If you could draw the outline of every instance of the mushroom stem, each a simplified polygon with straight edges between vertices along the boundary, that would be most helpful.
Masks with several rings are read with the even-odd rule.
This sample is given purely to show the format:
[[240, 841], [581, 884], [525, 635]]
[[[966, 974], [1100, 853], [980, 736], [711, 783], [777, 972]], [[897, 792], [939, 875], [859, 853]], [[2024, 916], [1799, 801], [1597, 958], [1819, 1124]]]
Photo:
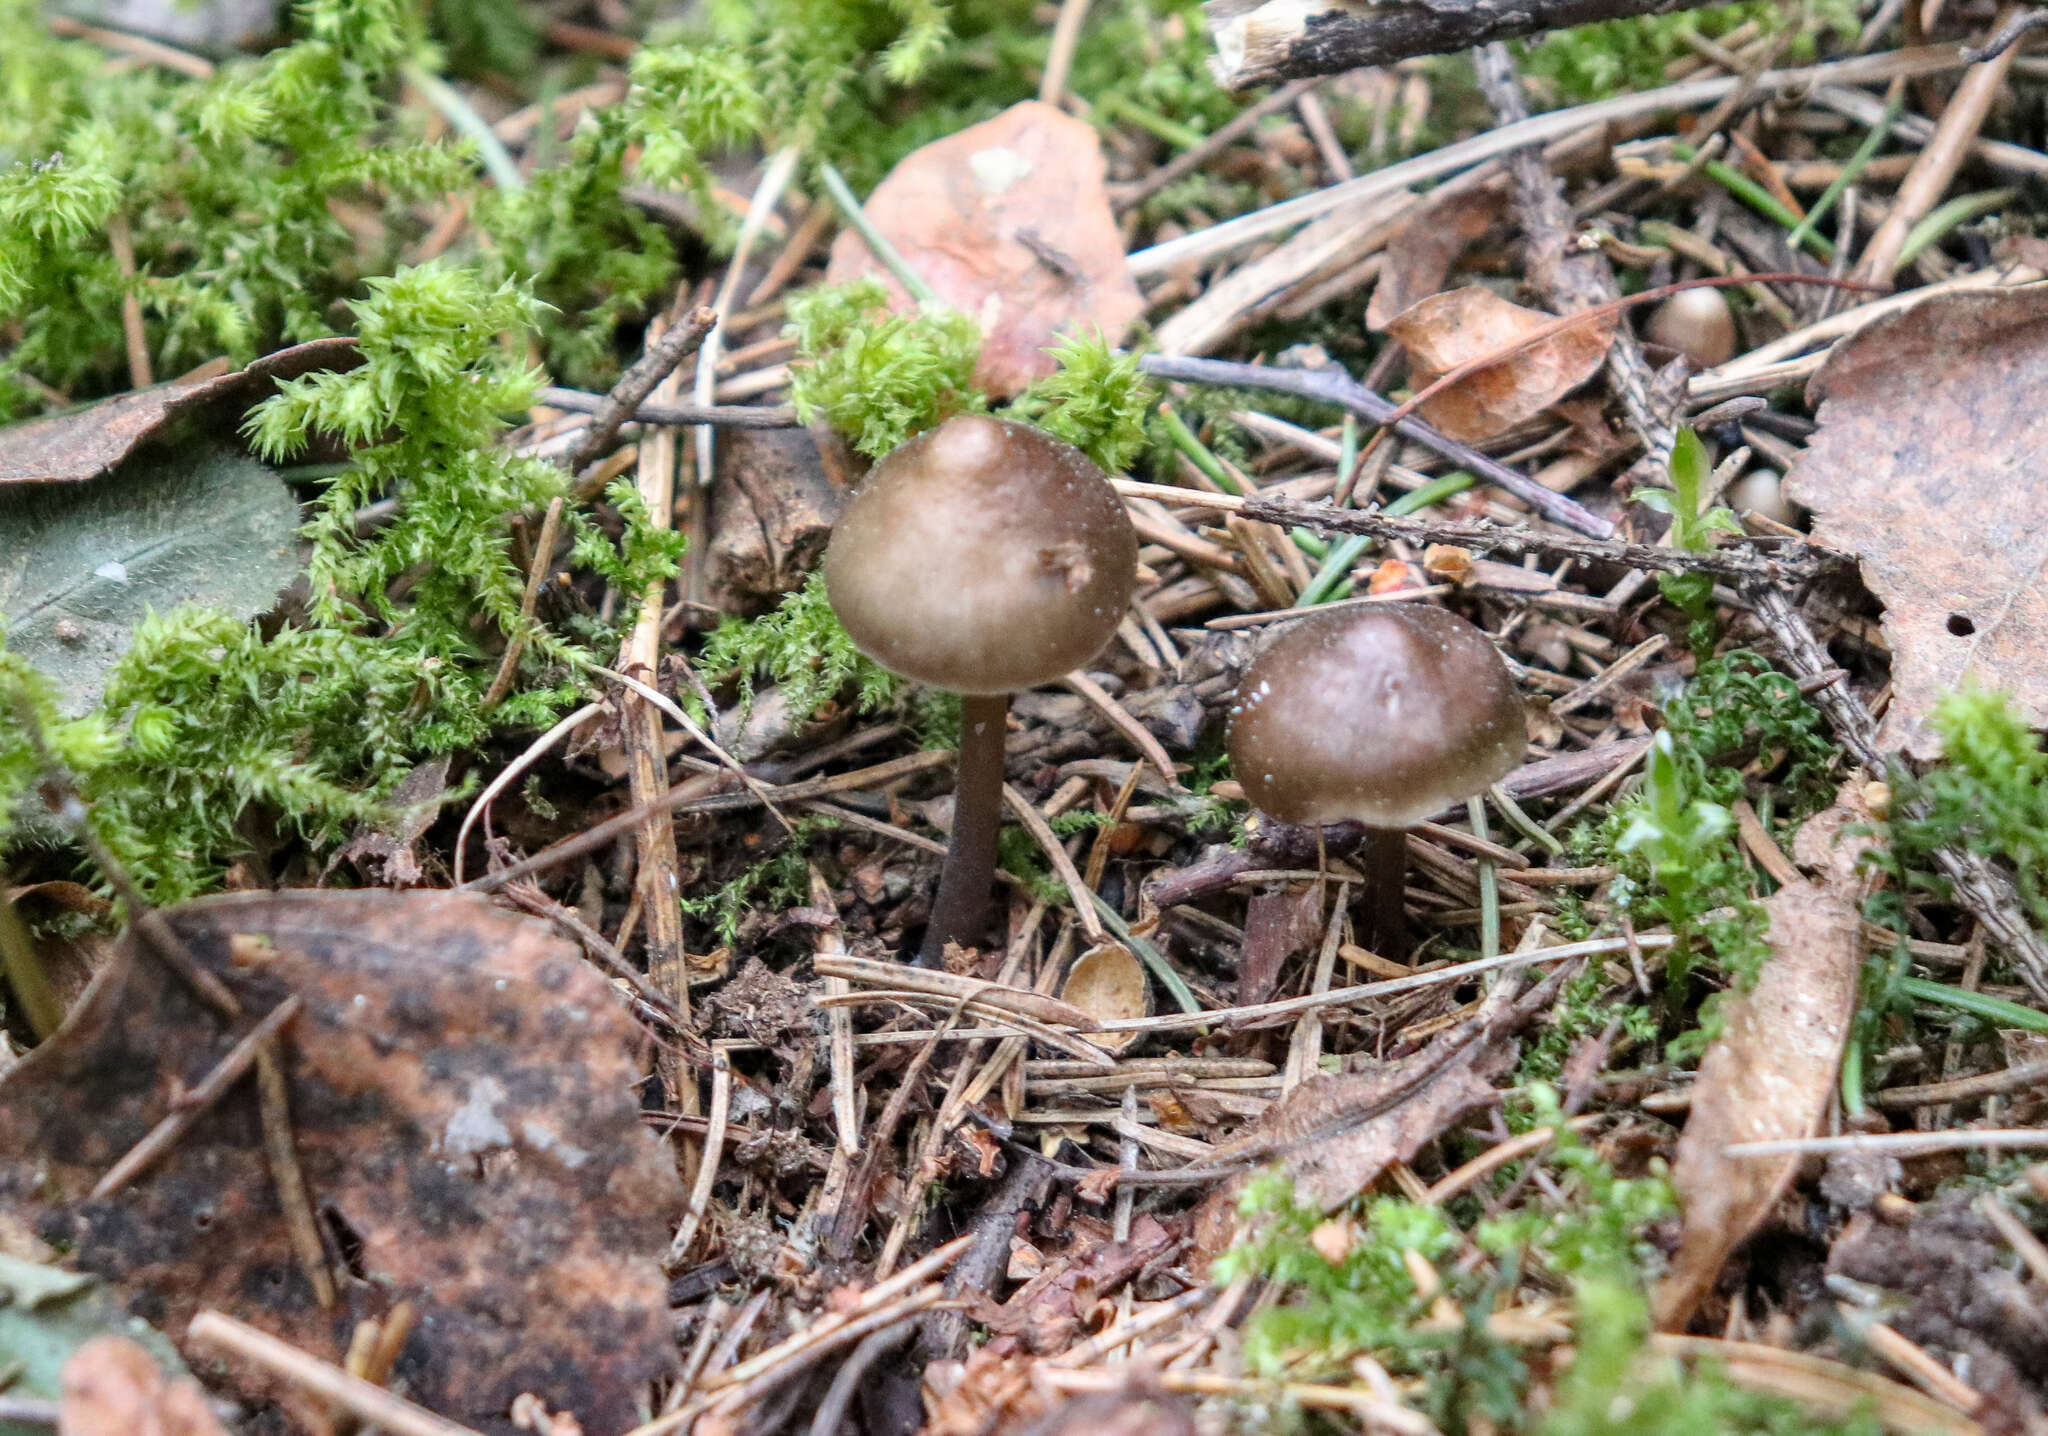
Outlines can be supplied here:
[[1407, 854], [1405, 829], [1367, 828], [1356, 859], [1364, 878], [1363, 900], [1366, 908], [1366, 940], [1369, 950], [1396, 962], [1406, 955], [1409, 945], [1404, 900]]
[[984, 933], [994, 875], [1001, 802], [1009, 695], [963, 695], [952, 833], [918, 962], [919, 966], [940, 967], [948, 941], [971, 945], [980, 941]]

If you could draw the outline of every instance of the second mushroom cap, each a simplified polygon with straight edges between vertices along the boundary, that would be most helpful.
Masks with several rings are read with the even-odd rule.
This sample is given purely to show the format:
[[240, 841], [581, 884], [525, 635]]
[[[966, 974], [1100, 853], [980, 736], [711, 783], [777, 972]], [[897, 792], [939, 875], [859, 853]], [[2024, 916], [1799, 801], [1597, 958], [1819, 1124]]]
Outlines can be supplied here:
[[1241, 681], [1230, 713], [1227, 743], [1235, 775], [1256, 807], [1285, 823], [1322, 824], [1350, 820], [1375, 828], [1407, 828], [1487, 788], [1520, 764], [1526, 747], [1523, 705], [1503, 662], [1483, 632], [1442, 608], [1399, 604], [1318, 615], [1294, 624], [1259, 654]]

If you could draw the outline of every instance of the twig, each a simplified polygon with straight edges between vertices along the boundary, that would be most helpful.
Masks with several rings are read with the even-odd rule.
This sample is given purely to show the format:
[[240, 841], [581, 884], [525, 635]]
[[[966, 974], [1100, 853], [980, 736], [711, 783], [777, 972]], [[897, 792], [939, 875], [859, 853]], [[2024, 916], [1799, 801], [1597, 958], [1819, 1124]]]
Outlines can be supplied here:
[[1276, 368], [1210, 359], [1149, 355], [1139, 360], [1142, 371], [1163, 379], [1270, 390], [1326, 400], [1380, 425], [1392, 424], [1396, 431], [1519, 497], [1550, 520], [1603, 540], [1614, 533], [1615, 526], [1562, 494], [1558, 494], [1468, 446], [1447, 437], [1337, 369]]
[[[1745, 82], [1742, 76], [1723, 76], [1692, 81], [1533, 116], [1527, 121], [1491, 130], [1425, 154], [1138, 251], [1129, 257], [1130, 273], [1139, 278], [1167, 272], [1185, 262], [1210, 258], [1357, 201], [1386, 195], [1455, 173], [1531, 143], [1547, 142], [1587, 128], [1713, 103]], [[1755, 78], [1754, 94], [1763, 97], [1825, 85], [1852, 85], [1956, 69], [1964, 63], [1954, 46], [1931, 46], [1765, 73]]]
[[1114, 486], [1125, 496], [1160, 500], [1164, 503], [1236, 513], [1275, 524], [1410, 542], [1420, 546], [1447, 544], [1516, 559], [1528, 554], [1614, 564], [1656, 572], [1703, 572], [1734, 582], [1803, 582], [1847, 560], [1823, 550], [1789, 542], [1767, 553], [1755, 546], [1761, 539], [1696, 553], [1616, 540], [1599, 540], [1496, 525], [1391, 517], [1386, 514], [1267, 499], [1246, 499], [1118, 479]]
[[[1957, 899], [2014, 958], [2021, 977], [2037, 1000], [2048, 1000], [2048, 943], [2031, 928], [2010, 879], [1983, 856], [1952, 844], [1936, 850], [1932, 860], [1952, 885]], [[1754, 612], [1776, 640], [1788, 668], [1801, 680], [1817, 679], [1834, 667], [1801, 614], [1783, 590], [1769, 583], [1745, 587]], [[1876, 745], [1876, 722], [1852, 692], [1842, 683], [1832, 682], [1816, 687], [1810, 697], [1828, 718], [1842, 746], [1872, 775], [1887, 772], [1889, 759]]]
[[915, 1322], [905, 1319], [868, 1333], [842, 1364], [816, 1411], [809, 1429], [812, 1436], [836, 1436], [851, 1400], [870, 1367], [877, 1361], [906, 1342], [916, 1331]]
[[149, 388], [154, 382], [139, 296], [134, 288], [137, 272], [130, 226], [125, 215], [117, 213], [108, 220], [107, 229], [110, 250], [122, 280], [121, 317], [131, 387], [136, 389]]
[[2037, 27], [2048, 26], [2048, 11], [2037, 7], [2009, 18], [1982, 47], [1964, 47], [1961, 52], [1962, 58], [1972, 64], [1980, 64], [1998, 57], [2011, 48], [2026, 34]]
[[1885, 283], [1894, 277], [1913, 226], [1932, 209], [1948, 188], [1978, 134], [2017, 54], [2008, 47], [1966, 74], [1937, 122], [1935, 132], [1895, 195], [1890, 213], [1871, 239], [1853, 273], [1864, 282]]
[[[702, 425], [742, 429], [786, 429], [800, 426], [794, 408], [787, 406], [724, 404], [701, 406], [691, 403], [661, 403], [650, 400], [641, 403], [622, 419], [621, 425], [634, 422], [667, 427], [688, 427]], [[609, 397], [557, 386], [546, 386], [537, 391], [536, 401], [545, 406], [581, 413], [592, 412]]]
[[186, 1330], [186, 1341], [237, 1356], [357, 1417], [366, 1425], [379, 1427], [397, 1436], [479, 1436], [472, 1428], [459, 1425], [283, 1341], [213, 1309], [205, 1309], [194, 1316]]
[[[700, 305], [685, 320], [668, 328], [621, 377], [608, 393], [589, 402], [591, 421], [565, 465], [575, 474], [610, 447], [622, 425], [641, 411], [644, 402], [687, 356], [696, 351], [719, 321], [718, 311]], [[571, 390], [546, 388], [537, 397], [541, 403], [576, 410], [591, 398]], [[645, 415], [649, 422], [665, 422], [651, 414]]]
[[334, 1306], [336, 1293], [306, 1180], [298, 1159], [290, 1115], [289, 1092], [280, 1054], [280, 1039], [274, 1035], [258, 1044], [255, 1056], [259, 1110], [266, 1157], [295, 1257], [314, 1291], [317, 1304], [324, 1309]]
[[2048, 1061], [2037, 1061], [1983, 1074], [1931, 1083], [1885, 1089], [1872, 1094], [1870, 1100], [1878, 1107], [1897, 1110], [1975, 1100], [2048, 1085]]
[[[523, 860], [460, 885], [459, 890], [489, 893], [513, 880], [550, 868], [608, 845], [623, 833], [635, 831], [652, 816], [665, 813], [726, 811], [748, 807], [761, 800], [750, 791], [705, 793], [686, 787], [677, 787]], [[850, 773], [769, 788], [768, 796], [786, 805], [888, 783], [951, 763], [951, 750], [928, 750]]]
[[1164, 163], [1150, 169], [1143, 178], [1121, 187], [1112, 187], [1112, 199], [1118, 208], [1129, 208], [1209, 163], [1216, 155], [1249, 133], [1259, 120], [1293, 106], [1301, 96], [1312, 90], [1318, 82], [1314, 77], [1289, 83], [1242, 109], [1228, 121], [1204, 137], [1202, 143], [1182, 151]]
[[558, 494], [549, 504], [532, 554], [520, 605], [519, 621], [513, 632], [507, 636], [507, 644], [498, 669], [481, 705], [486, 710], [495, 707], [509, 689], [526, 646], [528, 629], [533, 619], [540, 587], [545, 580], [551, 563], [565, 499]]
[[533, 742], [486, 786], [471, 805], [458, 829], [455, 841], [452, 865], [454, 887], [464, 887], [464, 860], [468, 835], [476, 822], [485, 814], [496, 797], [551, 749], [585, 723], [605, 712], [605, 706], [599, 702], [582, 706], [563, 718]]
[[1722, 1150], [1726, 1156], [1764, 1158], [1788, 1155], [1828, 1155], [1844, 1153], [1914, 1156], [1956, 1151], [2012, 1151], [2048, 1148], [2048, 1129], [1966, 1129], [1941, 1132], [1916, 1132], [1768, 1140], [1730, 1144]]
[[664, 1269], [673, 1273], [684, 1262], [710, 1203], [717, 1178], [729, 1117], [732, 1081], [729, 1059], [723, 1051], [714, 1050], [712, 1054], [712, 1091], [707, 1130], [694, 1184], [681, 1222], [663, 1259]]
[[232, 1047], [208, 1073], [185, 1093], [178, 1104], [103, 1174], [90, 1193], [90, 1200], [101, 1201], [109, 1198], [167, 1153], [190, 1127], [214, 1105], [250, 1070], [264, 1044], [303, 1009], [303, 1001], [296, 994], [283, 1000]]
[[1072, 63], [1090, 7], [1090, 0], [1062, 0], [1048, 50], [1047, 59], [1037, 98], [1045, 104], [1058, 105], [1063, 95]]
[[1070, 855], [1032, 803], [1007, 782], [1002, 787], [1002, 796], [1023, 827], [1029, 832], [1049, 861], [1074, 905], [1076, 919], [1091, 943], [1103, 942], [1105, 933], [1092, 901], [1092, 892], [1084, 882]]
[[[732, 312], [753, 249], [795, 173], [801, 152], [796, 146], [786, 146], [769, 157], [749, 204], [713, 305], [719, 316], [699, 348], [692, 390], [693, 400], [702, 407], [712, 405], [717, 371], [724, 345], [724, 316]], [[708, 492], [714, 480], [715, 428], [702, 424], [693, 429], [697, 488]], [[692, 566], [693, 579], [702, 573], [701, 556]], [[704, 595], [691, 591], [689, 597], [700, 600]]]
[[1082, 670], [1076, 670], [1061, 679], [1062, 684], [1089, 703], [1137, 748], [1171, 788], [1178, 789], [1180, 785], [1175, 768], [1163, 745], [1130, 714], [1127, 709]]
[[[858, 1115], [858, 1094], [855, 1087], [853, 1014], [850, 1008], [835, 1007], [828, 1009], [829, 1066], [836, 1148], [847, 1157], [858, 1155], [861, 1143]], [[811, 907], [831, 914], [831, 923], [816, 930], [814, 959], [846, 956], [844, 939], [830, 885], [814, 864], [808, 868]], [[851, 993], [851, 985], [844, 977], [825, 976], [826, 996], [842, 997]]]

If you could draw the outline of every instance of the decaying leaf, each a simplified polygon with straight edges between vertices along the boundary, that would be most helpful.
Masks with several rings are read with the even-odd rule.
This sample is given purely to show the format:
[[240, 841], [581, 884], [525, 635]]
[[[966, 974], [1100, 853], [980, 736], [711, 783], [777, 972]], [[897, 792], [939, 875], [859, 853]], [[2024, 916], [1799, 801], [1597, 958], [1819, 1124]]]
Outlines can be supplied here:
[[1285, 963], [1291, 958], [1312, 950], [1322, 938], [1325, 893], [1319, 885], [1308, 885], [1297, 889], [1287, 886], [1254, 894], [1248, 901], [1239, 963], [1236, 1002], [1255, 1005], [1269, 999]]
[[1384, 261], [1366, 313], [1366, 328], [1381, 332], [1407, 308], [1439, 291], [1451, 268], [1467, 246], [1482, 237], [1503, 212], [1504, 192], [1490, 188], [1452, 193], [1425, 201], [1386, 243]]
[[[6, 1365], [8, 1395], [59, 1400], [69, 1379], [69, 1365], [78, 1354], [111, 1332], [128, 1332], [125, 1342], [154, 1367], [159, 1360], [177, 1377], [186, 1374], [175, 1350], [159, 1332], [132, 1319], [107, 1290], [89, 1275], [40, 1264], [0, 1251], [0, 1361]], [[12, 1436], [21, 1428], [0, 1420], [0, 1431]]]
[[298, 1152], [343, 1299], [323, 1311], [296, 1261], [264, 1157], [253, 1083], [243, 1082], [197, 1120], [165, 1158], [110, 1198], [90, 1199], [92, 1184], [213, 1068], [238, 1035], [129, 937], [57, 1033], [0, 1080], [1, 1217], [23, 1221], [176, 1336], [199, 1307], [215, 1306], [338, 1362], [357, 1322], [410, 1299], [419, 1317], [396, 1365], [392, 1384], [423, 1404], [478, 1425], [499, 1422], [522, 1391], [576, 1412], [593, 1431], [632, 1426], [647, 1384], [675, 1359], [658, 1261], [682, 1196], [672, 1165], [639, 1122], [640, 1035], [604, 981], [545, 926], [456, 893], [302, 890], [214, 897], [167, 913], [183, 940], [256, 1017], [294, 994], [305, 1004], [282, 1043]]
[[274, 471], [229, 449], [209, 445], [168, 457], [152, 452], [89, 484], [55, 485], [9, 494], [6, 545], [0, 549], [0, 616], [4, 616], [9, 646], [56, 685], [63, 710], [74, 715], [93, 707], [144, 615], [190, 602], [225, 609], [242, 619], [264, 612], [297, 574], [298, 504]]
[[1923, 721], [1943, 693], [1971, 679], [2008, 691], [2036, 726], [2048, 721], [2048, 492], [2039, 479], [2048, 458], [2048, 417], [2039, 400], [2048, 382], [2048, 292], [2031, 289], [1940, 295], [1875, 322], [1839, 346], [1809, 388], [1822, 396], [1818, 431], [1785, 478], [1788, 497], [1814, 511], [1817, 540], [1857, 555], [1868, 587], [1884, 604], [1883, 629], [1892, 654], [1892, 700], [1878, 740], [1930, 759], [1940, 746]]
[[224, 1436], [224, 1430], [212, 1413], [198, 1384], [188, 1377], [167, 1377], [146, 1349], [123, 1336], [110, 1334], [94, 1338], [75, 1352], [62, 1371], [59, 1423], [59, 1436]]
[[338, 337], [311, 341], [259, 358], [240, 371], [191, 382], [175, 381], [121, 395], [79, 410], [0, 429], [0, 485], [80, 482], [104, 474], [128, 457], [143, 441], [159, 434], [174, 420], [215, 417], [222, 435], [234, 432], [248, 406], [269, 393], [273, 383], [317, 371], [349, 368], [359, 361], [354, 338]]
[[1655, 1319], [1663, 1329], [1680, 1329], [1713, 1285], [1728, 1254], [1756, 1228], [1789, 1183], [1798, 1164], [1797, 1156], [1754, 1158], [1726, 1154], [1735, 1143], [1808, 1136], [1826, 1109], [1853, 1015], [1861, 960], [1860, 923], [1856, 907], [1835, 887], [1801, 883], [1784, 887], [1767, 901], [1771, 955], [1752, 990], [1731, 1001], [1722, 1033], [1702, 1059], [1689, 1113], [1672, 1170], [1683, 1213], [1679, 1248], [1655, 1295]]
[[[1045, 349], [1062, 336], [1099, 330], [1115, 344], [1143, 311], [1144, 301], [1127, 270], [1123, 245], [1104, 187], [1105, 168], [1094, 128], [1048, 104], [1026, 100], [992, 119], [922, 147], [899, 163], [870, 195], [863, 212], [944, 302], [978, 320], [984, 338], [975, 381], [995, 397], [1009, 397], [1056, 368]], [[896, 305], [912, 303], [854, 232], [847, 230], [834, 243], [826, 279], [834, 284], [872, 273], [889, 282]]]
[[[1446, 435], [1465, 442], [1481, 442], [1541, 413], [1599, 371], [1611, 341], [1615, 322], [1611, 316], [1578, 323], [1468, 376], [1421, 406], [1424, 417]], [[1424, 298], [1388, 321], [1385, 329], [1410, 351], [1413, 386], [1418, 390], [1460, 365], [1498, 352], [1552, 321], [1555, 316], [1516, 305], [1482, 287], [1469, 286]]]

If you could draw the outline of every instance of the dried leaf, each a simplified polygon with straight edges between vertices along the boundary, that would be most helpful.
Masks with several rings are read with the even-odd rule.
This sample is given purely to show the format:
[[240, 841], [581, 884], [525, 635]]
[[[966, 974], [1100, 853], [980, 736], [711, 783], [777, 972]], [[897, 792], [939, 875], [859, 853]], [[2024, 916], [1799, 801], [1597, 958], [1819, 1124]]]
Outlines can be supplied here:
[[[1421, 407], [1425, 418], [1446, 435], [1464, 442], [1481, 442], [1541, 413], [1600, 370], [1613, 335], [1615, 320], [1610, 316], [1575, 325], [1468, 376]], [[1554, 316], [1515, 305], [1482, 287], [1470, 286], [1424, 298], [1387, 322], [1387, 332], [1409, 349], [1413, 387], [1419, 390], [1459, 365], [1499, 352], [1553, 320]]]
[[0, 1149], [21, 1157], [0, 1167], [0, 1219], [14, 1218], [71, 1247], [77, 1263], [178, 1334], [198, 1307], [216, 1306], [338, 1362], [357, 1322], [410, 1299], [420, 1316], [393, 1378], [413, 1399], [468, 1422], [499, 1419], [521, 1391], [573, 1410], [596, 1431], [632, 1426], [648, 1380], [668, 1370], [675, 1356], [658, 1262], [682, 1194], [672, 1165], [638, 1118], [641, 1037], [604, 980], [544, 925], [450, 893], [296, 891], [214, 897], [168, 913], [181, 937], [255, 1015], [296, 993], [306, 1008], [287, 1033], [285, 1060], [297, 1149], [313, 1201], [346, 1261], [337, 1305], [322, 1311], [294, 1257], [263, 1156], [253, 1084], [245, 1082], [199, 1119], [161, 1162], [108, 1200], [89, 1200], [92, 1183], [212, 1068], [237, 1036], [129, 938], [54, 1036], [0, 1079]]
[[1940, 295], [1874, 323], [1841, 344], [1808, 387], [1823, 396], [1817, 432], [1785, 478], [1785, 494], [1814, 512], [1817, 541], [1858, 555], [1868, 588], [1884, 603], [1883, 629], [1892, 654], [1892, 698], [1879, 743], [1931, 759], [1940, 747], [1924, 720], [1943, 693], [1971, 679], [2008, 691], [2036, 726], [2048, 723], [2048, 496], [2038, 477], [2048, 454], [2048, 417], [2038, 399], [2048, 382], [2048, 294], [2037, 289]]
[[[156, 1330], [133, 1320], [112, 1295], [89, 1275], [40, 1264], [0, 1252], [0, 1364], [7, 1366], [7, 1394], [48, 1399], [60, 1399], [71, 1360], [80, 1352], [110, 1332], [127, 1331], [143, 1345], [145, 1358], [160, 1358], [176, 1376], [186, 1374], [174, 1348]], [[12, 1434], [20, 1428], [0, 1420], [0, 1430]]]
[[198, 1384], [189, 1378], [168, 1379], [145, 1349], [123, 1336], [107, 1334], [80, 1346], [62, 1370], [58, 1436], [225, 1436], [224, 1429], [215, 1419]]
[[0, 554], [0, 606], [10, 647], [55, 684], [65, 713], [80, 714], [97, 703], [110, 673], [144, 617], [188, 602], [223, 608], [243, 619], [265, 612], [297, 574], [298, 507], [290, 492], [272, 470], [231, 450], [209, 446], [168, 458], [153, 453], [96, 482], [26, 491], [9, 497], [8, 544]]
[[316, 340], [261, 357], [240, 371], [195, 382], [172, 382], [118, 396], [83, 409], [0, 429], [0, 485], [81, 482], [107, 472], [175, 419], [218, 415], [220, 429], [232, 433], [247, 406], [269, 393], [272, 383], [320, 370], [346, 369], [359, 362], [354, 339], [345, 337]]
[[1502, 213], [1505, 192], [1492, 188], [1453, 193], [1426, 201], [1386, 242], [1384, 262], [1366, 313], [1366, 328], [1376, 332], [1384, 330], [1404, 311], [1422, 299], [1439, 292], [1451, 268], [1467, 246], [1481, 238]]
[[[1087, 951], [1073, 962], [1060, 993], [1060, 999], [1086, 1012], [1097, 1022], [1150, 1016], [1149, 989], [1142, 965], [1130, 951], [1117, 943], [1105, 943]], [[1111, 1050], [1120, 1050], [1140, 1035], [1134, 1032], [1103, 1034], [1091, 1040]]]
[[[1094, 128], [1048, 104], [1026, 100], [992, 119], [923, 147], [901, 161], [870, 195], [863, 212], [944, 302], [978, 320], [984, 338], [975, 381], [997, 398], [1009, 397], [1057, 367], [1045, 350], [1061, 336], [1098, 330], [1114, 345], [1143, 311], [1143, 298], [1128, 273], [1123, 245], [1104, 187], [1105, 168]], [[835, 284], [873, 273], [889, 283], [898, 308], [912, 305], [855, 232], [846, 231], [834, 243], [826, 279]]]
[[1728, 1254], [1754, 1230], [1790, 1182], [1799, 1158], [1727, 1156], [1725, 1148], [1736, 1143], [1808, 1136], [1826, 1109], [1854, 1012], [1861, 951], [1857, 908], [1837, 890], [1812, 884], [1786, 886], [1766, 901], [1772, 955], [1752, 989], [1729, 1005], [1724, 1031], [1703, 1058], [1672, 1174], [1684, 1213], [1678, 1250], [1655, 1296], [1656, 1321], [1663, 1329], [1680, 1329], [1712, 1287]]

